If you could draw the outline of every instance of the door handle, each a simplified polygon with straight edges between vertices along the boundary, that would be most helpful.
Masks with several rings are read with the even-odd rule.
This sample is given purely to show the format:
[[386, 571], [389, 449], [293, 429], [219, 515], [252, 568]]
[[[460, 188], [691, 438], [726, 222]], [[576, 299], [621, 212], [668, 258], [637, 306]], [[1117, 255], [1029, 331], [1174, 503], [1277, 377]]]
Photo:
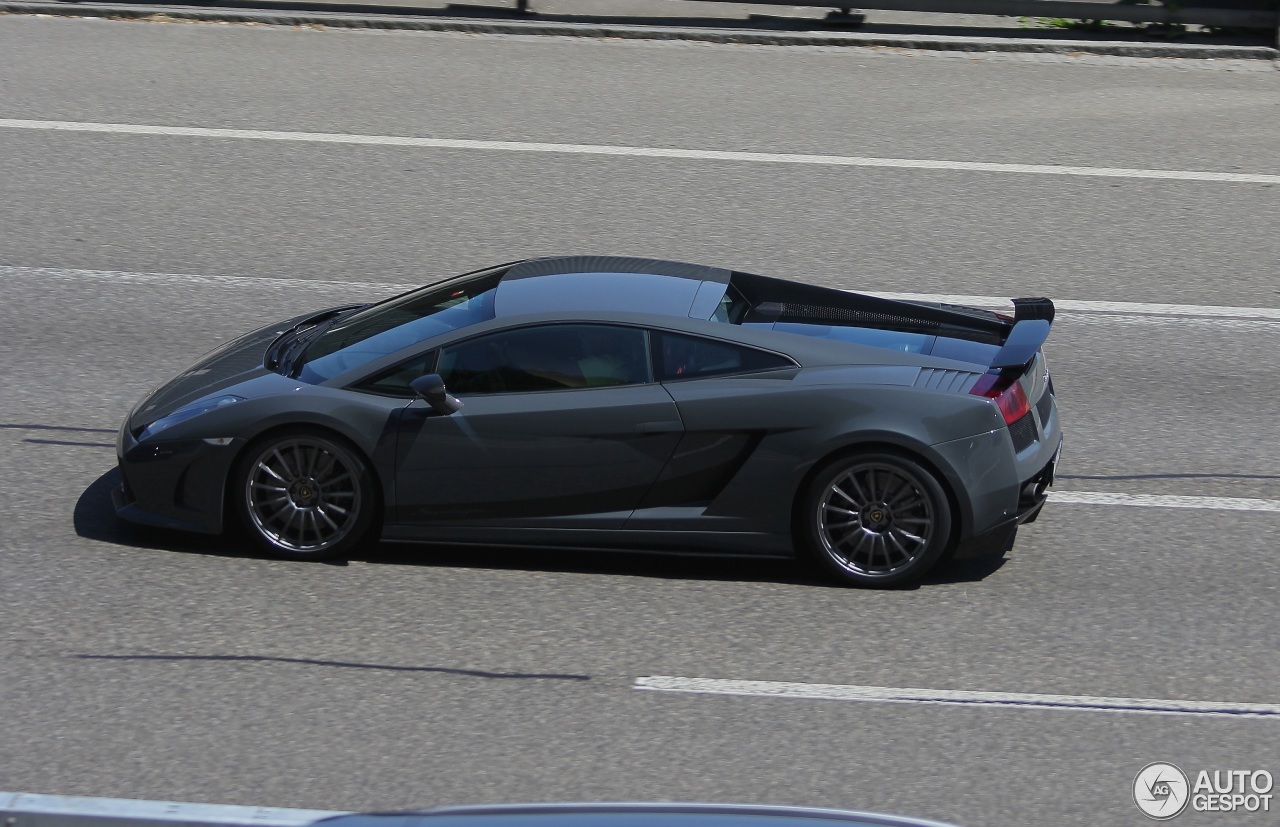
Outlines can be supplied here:
[[684, 431], [682, 422], [677, 420], [668, 420], [666, 421], [657, 421], [640, 423], [635, 426], [635, 431], [639, 433], [646, 434], [677, 433]]

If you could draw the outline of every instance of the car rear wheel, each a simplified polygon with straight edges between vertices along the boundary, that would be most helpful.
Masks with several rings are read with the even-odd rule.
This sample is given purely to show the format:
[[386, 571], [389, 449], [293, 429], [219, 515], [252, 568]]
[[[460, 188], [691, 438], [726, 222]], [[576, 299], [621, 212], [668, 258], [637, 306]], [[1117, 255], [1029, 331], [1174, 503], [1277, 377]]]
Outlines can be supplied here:
[[255, 541], [273, 555], [293, 559], [327, 559], [351, 551], [368, 536], [376, 509], [373, 480], [367, 465], [357, 451], [340, 440], [320, 432], [300, 431], [275, 435], [250, 447], [241, 461], [236, 479], [236, 500], [244, 526]]
[[831, 575], [850, 583], [875, 587], [901, 586], [919, 580], [938, 561], [950, 543], [952, 519], [948, 498], [936, 477], [912, 459], [888, 453], [869, 453], [842, 457], [819, 470], [808, 489], [802, 516], [802, 541], [809, 556]]

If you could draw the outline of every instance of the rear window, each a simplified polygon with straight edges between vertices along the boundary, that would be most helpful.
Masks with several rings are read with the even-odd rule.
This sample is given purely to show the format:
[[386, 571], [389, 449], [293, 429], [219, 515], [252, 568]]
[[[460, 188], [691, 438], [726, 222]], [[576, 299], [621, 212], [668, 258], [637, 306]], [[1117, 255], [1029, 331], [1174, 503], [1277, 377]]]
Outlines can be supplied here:
[[719, 302], [710, 320], [730, 324], [741, 324], [750, 307], [749, 303], [735, 287], [729, 285]]

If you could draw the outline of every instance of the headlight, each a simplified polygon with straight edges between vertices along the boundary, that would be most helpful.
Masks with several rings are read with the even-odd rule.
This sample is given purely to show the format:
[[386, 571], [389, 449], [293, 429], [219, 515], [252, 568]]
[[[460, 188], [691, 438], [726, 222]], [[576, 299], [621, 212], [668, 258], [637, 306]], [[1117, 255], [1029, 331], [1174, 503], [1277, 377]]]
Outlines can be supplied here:
[[144, 428], [138, 436], [139, 441], [144, 440], [174, 425], [212, 410], [230, 405], [243, 400], [241, 396], [225, 395], [207, 400], [182, 408], [168, 415], [156, 420]]

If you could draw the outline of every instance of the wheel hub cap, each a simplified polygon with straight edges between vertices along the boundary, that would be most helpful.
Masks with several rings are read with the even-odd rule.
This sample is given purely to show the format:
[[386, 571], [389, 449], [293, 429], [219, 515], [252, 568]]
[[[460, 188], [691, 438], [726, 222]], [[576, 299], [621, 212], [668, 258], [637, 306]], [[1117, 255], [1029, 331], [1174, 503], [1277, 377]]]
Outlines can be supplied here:
[[309, 508], [317, 505], [321, 502], [320, 489], [314, 480], [307, 479], [293, 482], [290, 486], [290, 498], [295, 506], [302, 508]]
[[865, 528], [878, 532], [885, 530], [892, 522], [892, 513], [886, 504], [880, 503], [863, 508], [861, 513], [862, 523]]

